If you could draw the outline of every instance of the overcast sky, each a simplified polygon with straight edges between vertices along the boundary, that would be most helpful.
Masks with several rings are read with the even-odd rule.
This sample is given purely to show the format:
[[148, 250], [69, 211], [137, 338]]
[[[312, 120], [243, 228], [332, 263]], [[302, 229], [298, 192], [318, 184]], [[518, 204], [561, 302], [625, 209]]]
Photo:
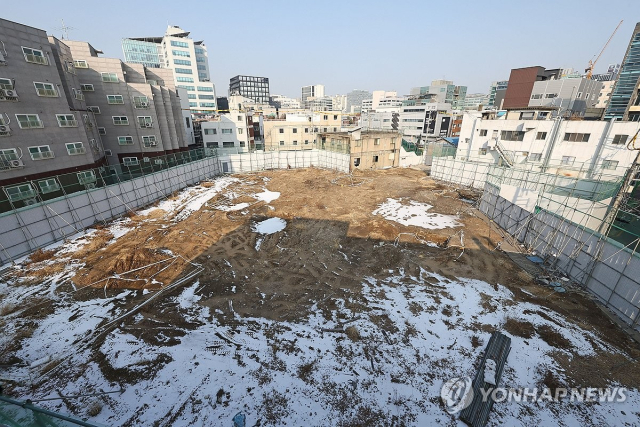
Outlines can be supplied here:
[[122, 58], [121, 39], [125, 37], [162, 36], [168, 24], [180, 26], [198, 40], [204, 40], [208, 49], [212, 78], [219, 96], [227, 95], [229, 78], [239, 74], [270, 77], [270, 92], [299, 98], [301, 85], [325, 84], [327, 94], [344, 94], [353, 89], [394, 90], [408, 95], [410, 87], [428, 85], [431, 80], [443, 78], [468, 86], [468, 93], [487, 92], [491, 81], [509, 78], [511, 68], [539, 65], [548, 68], [573, 68], [582, 71], [600, 51], [621, 19], [623, 23], [596, 66], [596, 72], [605, 72], [608, 64], [621, 62], [636, 22], [640, 21], [640, 0], [565, 0], [526, 2], [517, 0], [505, 1], [381, 1], [285, 0], [192, 2], [184, 1], [109, 2], [68, 0], [64, 2], [32, 1], [5, 1], [0, 11], [2, 18], [43, 29], [60, 39], [61, 18], [70, 28], [69, 39], [87, 41], [110, 57]]

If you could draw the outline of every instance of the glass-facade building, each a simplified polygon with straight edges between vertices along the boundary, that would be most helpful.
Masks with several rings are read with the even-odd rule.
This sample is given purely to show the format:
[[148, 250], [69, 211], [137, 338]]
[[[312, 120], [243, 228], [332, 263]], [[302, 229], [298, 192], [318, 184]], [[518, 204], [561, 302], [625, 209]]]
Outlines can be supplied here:
[[125, 62], [132, 63], [142, 64], [150, 68], [161, 68], [160, 57], [161, 59], [161, 51], [158, 43], [138, 40], [130, 39], [122, 39], [122, 45], [125, 61]]
[[240, 95], [253, 100], [257, 103], [269, 103], [270, 96], [269, 85], [269, 79], [265, 77], [245, 76], [238, 75], [230, 79], [229, 95]]
[[624, 115], [637, 83], [640, 76], [640, 22], [636, 25], [623, 61], [620, 72], [604, 116], [605, 120], [614, 118], [618, 120], [622, 119]]

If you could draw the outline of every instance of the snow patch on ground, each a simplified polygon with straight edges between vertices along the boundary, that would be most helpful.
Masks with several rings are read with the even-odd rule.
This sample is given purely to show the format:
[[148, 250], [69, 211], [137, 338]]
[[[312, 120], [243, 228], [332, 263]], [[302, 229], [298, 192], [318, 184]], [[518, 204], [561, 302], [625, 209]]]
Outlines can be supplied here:
[[252, 231], [262, 234], [273, 234], [280, 231], [284, 230], [287, 224], [285, 220], [277, 217], [274, 217], [258, 222], [252, 226]]
[[263, 202], [269, 203], [279, 198], [280, 196], [280, 192], [275, 192], [265, 189], [262, 193], [258, 193], [252, 196], [258, 200], [265, 201]]
[[374, 215], [382, 215], [386, 220], [394, 221], [406, 226], [415, 226], [430, 229], [440, 229], [461, 226], [456, 216], [428, 212], [433, 206], [428, 204], [410, 200], [408, 205], [403, 203], [399, 200], [388, 198], [386, 202], [382, 203], [376, 210], [371, 213]]
[[214, 208], [221, 211], [229, 212], [232, 211], [236, 211], [244, 209], [250, 206], [250, 204], [245, 202], [234, 205], [227, 206], [225, 205], [219, 205]]

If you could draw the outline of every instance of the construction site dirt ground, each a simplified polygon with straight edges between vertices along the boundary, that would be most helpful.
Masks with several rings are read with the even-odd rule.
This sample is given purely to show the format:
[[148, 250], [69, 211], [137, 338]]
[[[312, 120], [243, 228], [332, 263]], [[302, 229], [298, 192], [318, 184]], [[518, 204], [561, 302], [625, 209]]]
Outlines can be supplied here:
[[[639, 346], [612, 323], [586, 294], [575, 289], [561, 295], [537, 283], [497, 247], [503, 235], [472, 206], [476, 194], [432, 181], [422, 170], [406, 169], [367, 171], [347, 175], [328, 170], [309, 168], [226, 176], [185, 191], [112, 223], [101, 224], [57, 247], [37, 252], [11, 270], [0, 290], [0, 324], [6, 336], [0, 343], [0, 364], [17, 366], [0, 372], [8, 394], [18, 398], [69, 395], [85, 390], [122, 389], [125, 396], [112, 395], [47, 403], [48, 407], [112, 425], [227, 425], [236, 412], [244, 412], [251, 425], [296, 425], [303, 421], [311, 425], [419, 425], [424, 422], [455, 424], [455, 417], [444, 412], [437, 390], [447, 378], [473, 374], [491, 331], [503, 331], [515, 341], [504, 378], [507, 385], [562, 387], [603, 387], [615, 385], [636, 389], [640, 385]], [[550, 420], [562, 424], [602, 421], [611, 425], [640, 423], [639, 411], [594, 404], [572, 407], [552, 402], [545, 406], [495, 404], [490, 424], [537, 425]], [[64, 337], [56, 330], [55, 319], [70, 331]], [[193, 367], [183, 369], [185, 353]], [[163, 397], [168, 381], [173, 391]], [[463, 306], [476, 302], [468, 313]], [[39, 367], [27, 367], [44, 358]]]

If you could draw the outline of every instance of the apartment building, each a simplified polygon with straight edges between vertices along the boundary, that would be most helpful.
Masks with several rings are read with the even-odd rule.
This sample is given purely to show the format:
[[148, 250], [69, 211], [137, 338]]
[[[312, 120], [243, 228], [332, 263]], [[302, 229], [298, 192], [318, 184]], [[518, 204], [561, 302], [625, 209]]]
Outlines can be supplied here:
[[320, 132], [316, 137], [316, 145], [319, 149], [350, 154], [350, 170], [359, 169], [380, 169], [394, 167], [399, 165], [402, 134], [396, 131], [368, 131], [360, 129], [346, 132], [330, 133]]
[[386, 91], [381, 90], [377, 91], [373, 91], [371, 99], [366, 99], [362, 101], [361, 108], [361, 112], [373, 111], [377, 111], [384, 108], [395, 107], [399, 107], [403, 105], [404, 98], [398, 97], [397, 92], [393, 91]]
[[0, 186], [6, 186], [0, 199], [10, 201], [14, 207], [35, 203], [38, 195], [56, 196], [62, 194], [62, 186], [71, 183], [62, 183], [53, 176], [61, 174], [69, 174], [69, 179], [81, 186], [83, 176], [93, 174], [92, 170], [105, 164], [104, 152], [93, 115], [87, 111], [80, 80], [69, 49], [65, 43], [53, 37], [47, 37], [45, 31], [6, 20], [0, 18]]
[[87, 112], [95, 118], [105, 151], [110, 164], [119, 163], [134, 166], [142, 162], [149, 162], [150, 158], [170, 153], [187, 150], [189, 142], [186, 127], [189, 123], [189, 114], [181, 109], [181, 101], [176, 90], [173, 72], [167, 68], [148, 68], [141, 64], [123, 63], [120, 59], [98, 56], [102, 53], [87, 42], [65, 40], [65, 44], [69, 46], [74, 61], [78, 79], [84, 94]]
[[451, 104], [453, 109], [459, 109], [466, 97], [467, 87], [455, 85], [453, 81], [443, 80], [433, 80], [430, 86], [416, 87], [411, 89], [410, 94], [416, 96], [430, 94], [435, 95], [437, 102]]
[[627, 149], [627, 144], [640, 128], [640, 123], [636, 122], [564, 120], [560, 118], [553, 120], [549, 119], [550, 114], [527, 116], [532, 119], [517, 119], [523, 113], [537, 113], [532, 109], [521, 111], [515, 110], [502, 119], [474, 118], [466, 115], [463, 121], [456, 158], [460, 159], [495, 164], [518, 164], [529, 163], [534, 166], [559, 165], [570, 167], [590, 173], [624, 174], [638, 153]]
[[255, 150], [253, 115], [237, 111], [232, 111], [208, 120], [200, 122], [204, 147], [208, 149], [228, 149], [234, 152], [243, 152]]
[[355, 89], [346, 95], [346, 107], [345, 112], [350, 113], [360, 113], [361, 111], [362, 103], [364, 100], [372, 98], [372, 94], [368, 91]]
[[121, 41], [125, 60], [129, 64], [141, 64], [148, 68], [165, 68], [173, 71], [172, 78], [175, 87], [182, 88], [188, 91], [189, 107], [193, 114], [206, 115], [214, 114], [217, 109], [215, 87], [211, 80], [207, 48], [204, 41], [190, 39], [190, 33], [177, 26], [169, 25], [164, 36], [135, 38], [126, 38]]
[[230, 79], [229, 92], [229, 96], [235, 95], [239, 95], [243, 97], [248, 98], [259, 104], [268, 104], [270, 99], [269, 83], [269, 79], [265, 77], [247, 76], [239, 75]]
[[266, 118], [263, 122], [264, 142], [265, 150], [302, 150], [315, 148], [316, 136], [319, 133], [336, 133], [341, 131], [342, 121], [341, 115], [335, 112], [322, 112], [318, 113], [294, 113], [287, 114], [285, 119], [274, 119]]
[[279, 109], [300, 109], [301, 105], [299, 100], [284, 96], [285, 95], [272, 95], [271, 94], [269, 104]]
[[602, 87], [596, 99], [596, 103], [595, 108], [599, 108], [606, 109], [610, 99], [613, 88], [615, 84], [615, 80], [610, 80], [606, 81], [601, 81]]

